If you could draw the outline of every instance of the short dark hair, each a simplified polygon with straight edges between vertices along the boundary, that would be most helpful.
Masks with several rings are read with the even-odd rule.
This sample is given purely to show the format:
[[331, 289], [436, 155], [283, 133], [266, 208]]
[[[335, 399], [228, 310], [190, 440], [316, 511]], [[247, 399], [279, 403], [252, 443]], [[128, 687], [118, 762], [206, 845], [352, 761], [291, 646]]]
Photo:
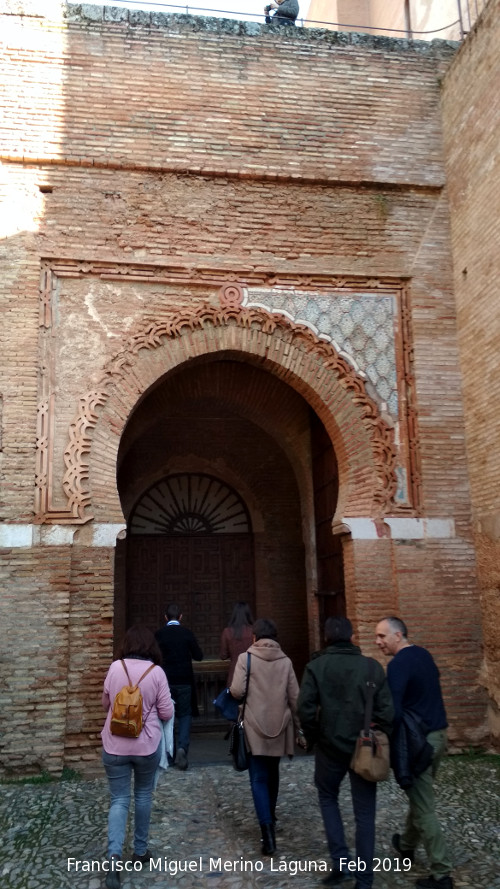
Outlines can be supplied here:
[[169, 621], [170, 620], [179, 620], [180, 616], [181, 616], [182, 612], [179, 606], [175, 603], [169, 603], [166, 608], [165, 613]]
[[353, 628], [350, 620], [345, 617], [328, 617], [325, 623], [325, 640], [329, 643], [340, 641], [350, 641], [353, 634]]
[[137, 623], [128, 629], [122, 642], [118, 657], [123, 658], [129, 657], [133, 655], [150, 660], [157, 665], [162, 665], [162, 658], [160, 649], [153, 633], [148, 627]]
[[389, 624], [392, 632], [401, 632], [403, 637], [407, 639], [408, 633], [407, 626], [401, 619], [396, 616], [388, 616], [382, 620], [386, 620]]
[[264, 638], [276, 640], [278, 635], [276, 624], [270, 619], [262, 618], [256, 620], [253, 626], [252, 630], [257, 640]]

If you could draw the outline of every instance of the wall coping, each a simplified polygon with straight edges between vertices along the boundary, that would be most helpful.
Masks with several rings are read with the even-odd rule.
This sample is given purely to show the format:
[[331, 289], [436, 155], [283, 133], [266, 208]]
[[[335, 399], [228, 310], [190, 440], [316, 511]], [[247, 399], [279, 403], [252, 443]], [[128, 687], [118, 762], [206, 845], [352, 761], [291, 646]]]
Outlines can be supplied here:
[[67, 3], [62, 0], [0, 0], [0, 14], [19, 15], [91, 26], [100, 24], [177, 33], [197, 33], [277, 40], [281, 43], [290, 41], [311, 43], [334, 47], [356, 47], [388, 52], [403, 52], [431, 58], [448, 58], [454, 55], [461, 42], [439, 39], [428, 41], [386, 36], [353, 31], [337, 31], [321, 28], [307, 28], [298, 26], [286, 29], [286, 34], [277, 26], [220, 17], [202, 16], [139, 10], [105, 4], [93, 5], [82, 3]]
[[397, 38], [352, 31], [334, 31], [322, 28], [307, 28], [298, 26], [287, 29], [286, 35], [281, 28], [263, 23], [188, 14], [149, 12], [105, 5], [91, 6], [85, 4], [63, 3], [63, 16], [69, 21], [84, 23], [98, 22], [107, 23], [116, 22], [134, 27], [145, 27], [154, 30], [201, 32], [253, 37], [266, 36], [280, 39], [321, 43], [339, 47], [354, 46], [390, 51], [411, 50], [420, 55], [434, 56], [441, 53], [454, 54], [459, 46], [459, 42], [438, 39], [431, 41]]

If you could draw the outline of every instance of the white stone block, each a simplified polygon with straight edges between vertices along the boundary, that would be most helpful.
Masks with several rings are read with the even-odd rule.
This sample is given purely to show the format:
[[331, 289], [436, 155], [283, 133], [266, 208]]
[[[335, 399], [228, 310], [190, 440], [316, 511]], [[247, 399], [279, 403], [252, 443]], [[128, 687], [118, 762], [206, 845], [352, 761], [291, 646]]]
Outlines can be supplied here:
[[0, 524], [0, 547], [5, 548], [14, 548], [31, 547], [33, 544], [33, 526], [30, 524], [26, 525], [16, 524]]
[[126, 525], [123, 524], [103, 523], [93, 525], [92, 546], [113, 547], [116, 545], [116, 540], [120, 532], [126, 530]]

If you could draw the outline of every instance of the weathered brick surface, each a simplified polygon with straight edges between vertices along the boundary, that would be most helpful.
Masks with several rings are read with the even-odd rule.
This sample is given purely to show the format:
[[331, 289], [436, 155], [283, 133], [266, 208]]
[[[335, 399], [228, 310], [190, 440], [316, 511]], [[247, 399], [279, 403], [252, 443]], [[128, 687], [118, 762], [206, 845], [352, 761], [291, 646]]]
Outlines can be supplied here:
[[[476, 614], [477, 603], [469, 597], [454, 598], [449, 592], [449, 579], [453, 577], [454, 589], [466, 589], [475, 583], [473, 550], [471, 545], [460, 539], [444, 544], [439, 541], [393, 541], [385, 540], [347, 542], [344, 548], [345, 565], [355, 572], [355, 582], [346, 583], [347, 589], [354, 590], [358, 601], [347, 601], [348, 612], [360, 615], [357, 626], [357, 633], [364, 650], [384, 662], [374, 644], [374, 624], [384, 615], [403, 613], [411, 641], [429, 648], [438, 663], [450, 717], [450, 739], [475, 744], [484, 734], [485, 693], [481, 688], [477, 671], [477, 652], [481, 642], [481, 627]], [[455, 639], [453, 647], [442, 643], [446, 637]]]
[[452, 225], [452, 238], [459, 338], [475, 541], [478, 559], [486, 654], [483, 677], [492, 699], [491, 719], [498, 733], [500, 700], [498, 624], [500, 619], [498, 590], [500, 571], [500, 515], [498, 506], [500, 493], [500, 458], [495, 444], [500, 434], [500, 385], [498, 371], [498, 352], [500, 340], [500, 317], [498, 311], [500, 295], [500, 187], [499, 164], [500, 122], [500, 62], [498, 49], [500, 37], [500, 2], [491, 0], [445, 77], [443, 92], [443, 123]]
[[[29, 749], [15, 743], [24, 730], [23, 700], [3, 681], [9, 724], [3, 767], [38, 769], [47, 755], [50, 768], [94, 760], [99, 743], [101, 681], [112, 652], [113, 622], [123, 625], [125, 572], [122, 551], [115, 576], [113, 545], [96, 546], [93, 535], [103, 524], [124, 522], [137, 496], [164, 471], [219, 471], [244, 491], [255, 526], [258, 607], [278, 620], [284, 647], [302, 664], [306, 635], [311, 648], [318, 645], [308, 407], [317, 412], [334, 445], [340, 474], [338, 521], [374, 517], [379, 476], [364, 400], [325, 364], [318, 345], [296, 333], [226, 320], [195, 325], [189, 313], [218, 308], [221, 280], [252, 282], [314, 290], [319, 275], [340, 281], [359, 275], [368, 291], [385, 279], [408, 285], [402, 348], [411, 372], [412, 437], [402, 445], [418, 453], [420, 499], [405, 514], [455, 521], [455, 537], [421, 541], [394, 540], [380, 515], [375, 539], [343, 538], [346, 604], [366, 651], [373, 650], [373, 626], [383, 613], [400, 611], [417, 639], [431, 648], [443, 670], [454, 740], [465, 744], [484, 737], [484, 702], [477, 692], [480, 663], [476, 589], [441, 124], [440, 84], [456, 49], [448, 44], [427, 45], [301, 30], [287, 36], [238, 23], [104, 12], [97, 7], [91, 17], [49, 22], [35, 16], [1, 16], [7, 44], [0, 71], [4, 111], [2, 193], [8, 208], [1, 251], [2, 451], [0, 455], [0, 518], [6, 527], [33, 522], [37, 406], [54, 396], [52, 509], [64, 512], [65, 451], [81, 398], [104, 383], [106, 391], [89, 438], [87, 486], [94, 522], [62, 525], [73, 543], [2, 550], [5, 626], [25, 649], [32, 669], [44, 669], [44, 657], [18, 617], [42, 602], [45, 619], [37, 622], [37, 641], [56, 650], [68, 706], [45, 684], [44, 695], [57, 712], [50, 738], [39, 736]], [[158, 426], [147, 448], [143, 431], [184, 398], [192, 409], [186, 433]], [[176, 332], [135, 350], [133, 337], [183, 317]], [[55, 588], [64, 597], [65, 615], [55, 630], [47, 609]], [[221, 428], [207, 435], [201, 417], [209, 404]], [[450, 679], [459, 669], [464, 693], [457, 698]], [[239, 362], [259, 368], [246, 376], [232, 365]], [[23, 694], [29, 697], [34, 679], [23, 676]], [[90, 272], [88, 263], [101, 263], [99, 275]]]
[[67, 695], [65, 746], [65, 763], [71, 767], [84, 767], [89, 762], [94, 763], [103, 722], [103, 712], [101, 706], [102, 682], [109, 665], [112, 634], [113, 610], [113, 570], [114, 551], [100, 548], [73, 546], [71, 556], [70, 604], [68, 633]]
[[[299, 29], [286, 37], [263, 27], [236, 22], [187, 20], [182, 16], [150, 17], [151, 26], [112, 21], [84, 20], [70, 8], [68, 26], [52, 30], [43, 20], [29, 23], [34, 38], [27, 55], [17, 36], [8, 42], [8, 55], [17, 63], [5, 75], [11, 98], [6, 107], [5, 153], [14, 157], [60, 159], [61, 153], [73, 164], [187, 168], [195, 171], [234, 172], [251, 177], [259, 173], [328, 180], [409, 182], [430, 185], [442, 184], [437, 79], [454, 51], [444, 43], [440, 48], [364, 36], [315, 32]], [[42, 77], [32, 75], [35, 64], [43, 63]], [[397, 109], [390, 97], [395, 89], [399, 95]], [[92, 125], [88, 127], [88, 109], [92, 107]], [[224, 62], [221, 66], [221, 39], [224, 44]], [[418, 163], [425, 151], [426, 165]], [[24, 89], [16, 90], [19, 77]]]
[[48, 548], [35, 547], [30, 549], [0, 550], [0, 611], [4, 640], [1, 658], [1, 703], [3, 716], [0, 740], [0, 756], [4, 772], [60, 772], [64, 757], [68, 679], [68, 631], [70, 623], [70, 571], [71, 549], [67, 547]]

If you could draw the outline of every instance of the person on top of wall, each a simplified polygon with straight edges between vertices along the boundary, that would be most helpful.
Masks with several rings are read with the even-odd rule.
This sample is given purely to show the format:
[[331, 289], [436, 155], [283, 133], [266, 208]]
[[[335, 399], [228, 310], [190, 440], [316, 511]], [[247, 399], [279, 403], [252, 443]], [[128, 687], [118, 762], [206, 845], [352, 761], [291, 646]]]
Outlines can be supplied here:
[[[298, 0], [275, 0], [263, 8], [266, 15], [265, 21], [266, 24], [289, 25], [294, 25], [299, 13], [299, 5]], [[269, 13], [272, 9], [277, 10], [272, 17]]]
[[195, 636], [190, 629], [181, 626], [182, 612], [177, 604], [172, 603], [167, 606], [165, 615], [166, 623], [155, 635], [162, 655], [163, 667], [167, 677], [175, 707], [176, 750], [175, 763], [180, 770], [186, 770], [188, 766], [188, 756], [192, 715], [197, 715], [196, 698], [192, 661], [202, 661], [203, 653]]
[[220, 649], [220, 660], [230, 660], [226, 685], [230, 686], [232, 681], [237, 660], [240, 654], [246, 652], [253, 640], [253, 632], [252, 627], [254, 622], [250, 608], [247, 602], [238, 602], [234, 606], [228, 626], [224, 628], [221, 636]]
[[[119, 889], [121, 861], [131, 795], [131, 778], [134, 773], [135, 822], [134, 827], [134, 851], [132, 861], [144, 863], [149, 862], [150, 854], [147, 848], [155, 776], [160, 763], [162, 727], [160, 720], [170, 720], [175, 711], [165, 673], [161, 668], [161, 654], [152, 632], [144, 626], [136, 625], [128, 630], [122, 643], [118, 658], [111, 665], [104, 681], [102, 704], [108, 714], [101, 734], [103, 747], [102, 759], [108, 780], [111, 798], [108, 820], [108, 845], [109, 867], [105, 882], [107, 889]], [[139, 684], [143, 702], [143, 720], [142, 729], [137, 737], [125, 737], [111, 732], [111, 717], [116, 696], [128, 681], [121, 659], [123, 659], [131, 682]]]
[[309, 747], [315, 747], [315, 783], [332, 863], [331, 873], [322, 880], [325, 886], [340, 886], [354, 877], [347, 864], [350, 860], [338, 798], [341, 783], [348, 773], [356, 827], [355, 838], [357, 861], [363, 862], [356, 875], [355, 889], [371, 889], [374, 880], [373, 867], [377, 784], [361, 777], [350, 768], [351, 759], [364, 722], [368, 680], [372, 668], [375, 687], [373, 703], [373, 721], [386, 733], [391, 733], [394, 711], [390, 691], [382, 666], [363, 655], [359, 647], [353, 643], [353, 626], [346, 617], [329, 617], [325, 623], [325, 648], [314, 654], [312, 660], [306, 665], [296, 710]]
[[425, 648], [409, 643], [406, 625], [399, 617], [390, 616], [377, 623], [375, 642], [384, 655], [392, 658], [388, 665], [387, 678], [393, 697], [395, 712], [394, 733], [397, 737], [406, 712], [419, 720], [427, 739], [434, 751], [431, 763], [425, 770], [413, 775], [411, 785], [403, 787], [409, 801], [409, 810], [404, 832], [393, 834], [392, 844], [399, 855], [413, 860], [417, 845], [422, 841], [431, 866], [431, 876], [416, 880], [416, 886], [422, 889], [453, 889], [453, 881], [450, 874], [452, 863], [435, 809], [434, 780], [446, 748], [447, 738], [447, 720], [440, 683], [439, 670], [430, 653]]
[[262, 855], [272, 855], [276, 849], [275, 830], [276, 817], [275, 813], [279, 789], [279, 765], [281, 756], [294, 754], [294, 742], [305, 746], [295, 710], [299, 689], [292, 663], [282, 650], [277, 640], [277, 627], [271, 619], [257, 619], [253, 626], [253, 643], [247, 652], [239, 655], [230, 689], [231, 694], [239, 701], [245, 695], [248, 655], [250, 655], [249, 679], [244, 718], [245, 735], [250, 752], [249, 763], [249, 775], [254, 804], [261, 831]]

